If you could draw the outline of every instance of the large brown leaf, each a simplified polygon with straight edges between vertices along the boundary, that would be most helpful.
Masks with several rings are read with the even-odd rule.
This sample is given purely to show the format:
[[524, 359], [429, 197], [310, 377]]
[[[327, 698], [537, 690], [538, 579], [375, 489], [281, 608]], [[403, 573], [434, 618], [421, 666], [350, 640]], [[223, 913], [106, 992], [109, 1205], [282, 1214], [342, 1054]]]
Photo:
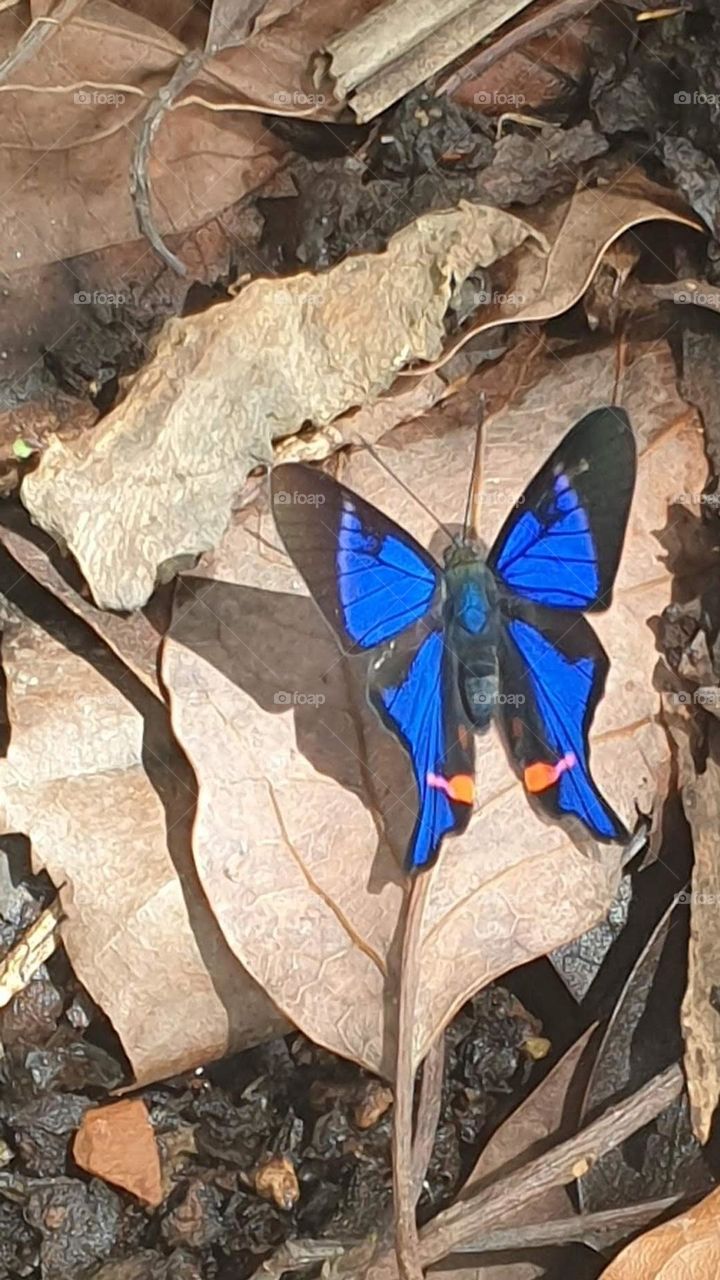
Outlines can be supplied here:
[[89, 632], [79, 636], [77, 626], [61, 627], [51, 635], [14, 609], [4, 629], [2, 648], [11, 736], [7, 757], [0, 762], [0, 801], [3, 830], [29, 835], [36, 869], [44, 867], [58, 887], [65, 916], [63, 939], [77, 975], [112, 1020], [140, 1081], [153, 1080], [197, 1065], [283, 1029], [281, 1018], [226, 946], [203, 897], [187, 847], [187, 832], [194, 805], [192, 778], [183, 778], [172, 750], [151, 727], [154, 698], [113, 657]]
[[[364, 703], [362, 663], [344, 661], [282, 552], [267, 511], [242, 514], [201, 573], [184, 579], [162, 665], [175, 729], [197, 773], [200, 790], [194, 841], [197, 865], [207, 896], [235, 953], [288, 1017], [316, 1041], [389, 1076], [393, 1069], [398, 919], [404, 885], [398, 868], [414, 818], [415, 796], [405, 756]], [[465, 836], [448, 843], [436, 870], [425, 914], [415, 1045], [417, 1060], [468, 995], [496, 976], [577, 936], [603, 915], [616, 889], [621, 854], [617, 848], [579, 850], [561, 829], [534, 817], [494, 732], [478, 742], [478, 811]], [[655, 532], [663, 527], [671, 495], [701, 489], [706, 470], [698, 424], [674, 392], [674, 365], [666, 346], [639, 349], [624, 379], [623, 398], [635, 426], [641, 450], [638, 486], [613, 609], [596, 624], [614, 664], [594, 729], [593, 766], [599, 784], [631, 825], [637, 803], [648, 813], [663, 802], [671, 759], [652, 682], [657, 654], [648, 621], [670, 600], [670, 579]], [[486, 532], [495, 534], [510, 504], [569, 425], [589, 407], [612, 399], [616, 368], [614, 351], [549, 362], [544, 377], [488, 423]], [[462, 512], [475, 435], [475, 420], [445, 433], [423, 433], [421, 421], [388, 434], [383, 454], [403, 482], [429, 502], [440, 520], [456, 523]], [[343, 470], [343, 477], [428, 543], [433, 523], [370, 456], [360, 451]]]

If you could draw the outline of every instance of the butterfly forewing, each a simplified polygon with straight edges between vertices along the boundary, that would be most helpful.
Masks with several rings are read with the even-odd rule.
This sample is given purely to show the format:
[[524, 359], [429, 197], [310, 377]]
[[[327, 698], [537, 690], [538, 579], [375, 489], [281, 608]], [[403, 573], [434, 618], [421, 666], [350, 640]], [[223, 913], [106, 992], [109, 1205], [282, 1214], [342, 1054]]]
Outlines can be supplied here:
[[487, 561], [501, 585], [518, 597], [548, 607], [566, 610], [593, 611], [608, 608], [624, 539], [636, 473], [636, 446], [626, 413], [618, 407], [608, 407], [588, 413], [567, 434], [541, 468], [502, 527]]
[[351, 652], [373, 648], [396, 636], [427, 614], [439, 596], [440, 570], [431, 556], [407, 533], [371, 504], [322, 472], [298, 463], [287, 463], [274, 468], [271, 474], [271, 493], [275, 523], [284, 544], [322, 612], [346, 651]]

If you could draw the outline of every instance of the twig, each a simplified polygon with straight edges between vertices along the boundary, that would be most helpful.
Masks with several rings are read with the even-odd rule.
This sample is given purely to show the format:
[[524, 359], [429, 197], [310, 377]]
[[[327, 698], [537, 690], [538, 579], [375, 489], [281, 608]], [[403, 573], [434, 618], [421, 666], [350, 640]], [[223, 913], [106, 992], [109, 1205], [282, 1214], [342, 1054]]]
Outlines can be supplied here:
[[44, 910], [0, 962], [0, 1009], [8, 1004], [12, 998], [26, 987], [39, 967], [53, 954], [59, 940], [57, 927], [63, 913], [59, 898]]
[[584, 1161], [595, 1162], [607, 1151], [615, 1148], [628, 1137], [660, 1114], [681, 1092], [685, 1080], [680, 1066], [676, 1064], [666, 1070], [629, 1098], [613, 1107], [576, 1135], [507, 1177], [450, 1207], [428, 1224], [420, 1234], [421, 1263], [426, 1266], [439, 1261], [460, 1247], [482, 1238], [490, 1229], [554, 1187], [573, 1182], [578, 1163]]
[[423, 6], [425, 21], [415, 0], [390, 0], [376, 9], [354, 29], [328, 41], [327, 50], [330, 60], [330, 74], [335, 78], [335, 97], [342, 100], [354, 89], [349, 105], [360, 123], [367, 123], [419, 84], [426, 82], [508, 21], [529, 4], [532, 0], [432, 0]]
[[[467, 1246], [481, 1248], [492, 1231], [506, 1227], [508, 1218], [555, 1187], [573, 1182], [578, 1162], [599, 1159], [665, 1110], [681, 1092], [685, 1079], [677, 1063], [657, 1077], [629, 1098], [610, 1109], [579, 1133], [489, 1186], [474, 1190], [428, 1223], [419, 1233], [421, 1265], [428, 1267]], [[364, 1280], [395, 1280], [396, 1272], [390, 1252], [384, 1251], [376, 1255], [370, 1266], [362, 1274]]]
[[493, 42], [491, 46], [481, 50], [458, 71], [454, 72], [439, 84], [435, 91], [436, 96], [453, 94], [464, 82], [477, 76], [519, 46], [568, 18], [581, 16], [595, 7], [599, 0], [556, 0], [533, 16], [521, 22], [514, 28]]
[[570, 1242], [580, 1242], [596, 1247], [623, 1239], [636, 1229], [645, 1226], [679, 1203], [683, 1196], [675, 1195], [622, 1208], [581, 1215], [569, 1214], [565, 1217], [547, 1222], [531, 1223], [490, 1232], [481, 1242], [460, 1246], [455, 1252], [460, 1255], [538, 1248]]
[[416, 1189], [412, 1147], [413, 1111], [415, 1068], [414, 1052], [415, 1008], [419, 977], [418, 953], [424, 907], [432, 877], [432, 871], [417, 877], [411, 882], [406, 909], [400, 977], [397, 1054], [395, 1080], [395, 1095], [392, 1140], [394, 1209], [397, 1260], [402, 1280], [422, 1280], [422, 1271], [419, 1263], [416, 1218]]
[[417, 1204], [431, 1157], [441, 1109], [445, 1056], [445, 1036], [441, 1034], [432, 1046], [424, 1062], [421, 1084], [416, 1128], [412, 1154], [412, 1184], [414, 1203]]
[[165, 113], [185, 87], [194, 79], [202, 65], [211, 55], [207, 50], [192, 50], [181, 59], [169, 81], [159, 91], [150, 103], [143, 119], [133, 157], [130, 174], [130, 192], [139, 228], [163, 261], [182, 277], [187, 276], [187, 269], [182, 261], [167, 248], [154, 222], [151, 211], [148, 167], [150, 148]]
[[0, 80], [4, 79], [34, 54], [70, 19], [85, 5], [86, 0], [60, 0], [52, 16], [43, 16], [33, 20], [18, 42], [15, 48], [0, 65]]

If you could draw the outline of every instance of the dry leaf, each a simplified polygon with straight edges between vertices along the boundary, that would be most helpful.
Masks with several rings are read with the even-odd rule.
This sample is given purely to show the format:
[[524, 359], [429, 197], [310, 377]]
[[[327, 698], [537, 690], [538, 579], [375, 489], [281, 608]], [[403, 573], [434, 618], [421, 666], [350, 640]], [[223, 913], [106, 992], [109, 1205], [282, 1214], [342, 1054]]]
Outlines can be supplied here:
[[[293, 434], [307, 420], [326, 425], [344, 411], [379, 396], [409, 359], [433, 359], [441, 350], [444, 316], [456, 281], [463, 280], [476, 265], [493, 263], [532, 234], [525, 223], [502, 211], [464, 204], [456, 210], [426, 215], [397, 234], [384, 254], [352, 257], [324, 275], [300, 274], [289, 279], [255, 280], [235, 299], [189, 318], [169, 322], [161, 336], [155, 356], [137, 378], [125, 399], [91, 434], [74, 442], [52, 441], [35, 472], [26, 478], [22, 496], [36, 523], [64, 541], [76, 557], [99, 605], [124, 609], [142, 606], [151, 594], [158, 569], [166, 560], [214, 547], [226, 527], [233, 499], [259, 458], [267, 457], [270, 438]], [[373, 312], [375, 323], [358, 327], [359, 315]]]
[[[196, 316], [168, 323], [153, 359], [139, 375], [122, 403], [90, 435], [73, 442], [53, 440], [35, 472], [23, 483], [22, 497], [34, 520], [73, 551], [99, 605], [123, 609], [143, 606], [152, 591], [159, 565], [215, 546], [225, 529], [233, 498], [258, 459], [267, 456], [270, 439], [294, 434], [307, 421], [324, 426], [349, 408], [377, 399], [407, 362], [436, 358], [444, 341], [443, 319], [453, 290], [474, 268], [499, 262], [509, 279], [504, 301], [486, 307], [481, 328], [548, 318], [571, 306], [584, 291], [605, 249], [629, 226], [659, 218], [689, 220], [657, 203], [667, 193], [633, 175], [607, 192], [583, 191], [553, 210], [542, 233], [502, 210], [471, 204], [422, 217], [396, 234], [383, 254], [351, 257], [323, 275], [254, 281], [237, 298]], [[370, 313], [373, 325], [357, 324]]]
[[720, 1270], [720, 1189], [713, 1192], [699, 1204], [631, 1242], [602, 1273], [603, 1280], [702, 1280], [716, 1280]]
[[134, 672], [153, 693], [160, 696], [157, 674], [157, 653], [161, 637], [146, 616], [139, 611], [123, 616], [100, 610], [82, 597], [61, 575], [48, 556], [26, 537], [6, 525], [0, 528], [0, 541], [23, 571], [91, 626], [130, 670]]
[[[109, 663], [103, 646], [84, 643], [82, 657], [71, 649], [72, 633], [57, 638], [13, 611], [4, 629], [2, 648], [11, 739], [6, 758], [0, 762], [0, 795], [4, 831], [24, 833], [31, 839], [35, 869], [45, 868], [57, 886], [66, 917], [61, 934], [77, 976], [112, 1020], [139, 1080], [153, 1080], [187, 1069], [278, 1032], [282, 1026], [279, 1016], [226, 947], [207, 908], [185, 845], [194, 795], [178, 775], [175, 757], [153, 737], [147, 704], [158, 705], [149, 695], [138, 702], [139, 681], [121, 683], [123, 670], [116, 661]], [[177, 788], [171, 798], [168, 780]]]
[[[153, 19], [107, 0], [88, 0], [40, 49], [13, 72], [2, 95], [3, 133], [0, 149], [0, 186], [13, 197], [5, 199], [0, 214], [0, 268], [9, 272], [23, 266], [59, 260], [137, 237], [138, 229], [130, 194], [130, 169], [140, 123], [152, 98], [163, 88], [186, 51], [174, 28], [163, 30], [151, 5], [143, 6]], [[261, 111], [229, 114], [193, 104], [166, 112], [153, 144], [150, 165], [153, 210], [158, 228], [165, 234], [196, 226], [263, 183], [274, 172], [286, 149], [269, 129]], [[364, 0], [339, 0], [330, 7], [322, 0], [306, 0], [278, 22], [254, 33], [245, 44], [226, 50], [208, 63], [186, 93], [213, 102], [261, 103], [281, 111], [308, 111], [309, 84], [306, 69], [311, 52], [332, 34], [365, 12]], [[16, 20], [8, 33], [14, 44], [20, 32]], [[42, 163], [43, 183], [37, 181], [38, 163]]]
[[708, 725], [708, 756], [703, 772], [697, 772], [688, 735], [673, 733], [678, 749], [679, 777], [683, 806], [693, 837], [694, 861], [691, 884], [691, 931], [688, 960], [688, 983], [681, 1014], [685, 1045], [684, 1059], [694, 1132], [702, 1144], [706, 1143], [710, 1136], [713, 1116], [720, 1097], [720, 1021], [715, 994], [720, 987], [720, 934], [717, 929], [720, 905], [720, 768], [718, 764], [720, 745], [720, 726], [714, 722]]
[[133, 1098], [86, 1111], [73, 1141], [73, 1155], [78, 1165], [89, 1173], [125, 1190], [150, 1206], [158, 1206], [164, 1198], [159, 1154], [153, 1129], [145, 1102], [139, 1098]]
[[[195, 858], [205, 891], [231, 947], [280, 1008], [315, 1041], [391, 1077], [394, 1057], [396, 935], [404, 887], [399, 866], [415, 816], [415, 791], [403, 751], [380, 726], [364, 700], [362, 662], [343, 660], [296, 572], [279, 550], [270, 515], [245, 512], [198, 575], [184, 579], [163, 657], [162, 677], [170, 696], [174, 729], [196, 771], [200, 792], [194, 835]], [[581, 852], [558, 826], [547, 825], [532, 813], [494, 732], [477, 742], [478, 811], [466, 835], [448, 843], [438, 865], [425, 913], [415, 1051], [417, 1060], [468, 996], [496, 976], [581, 934], [604, 914], [616, 890], [621, 851]], [[679, 490], [700, 491], [707, 468], [697, 421], [677, 397], [671, 353], [662, 343], [638, 349], [625, 379], [623, 400], [635, 426], [641, 451], [637, 491], [613, 609], [595, 624], [613, 662], [594, 730], [593, 769], [600, 786], [632, 826], [636, 801], [646, 813], [662, 804], [669, 781], [670, 755], [652, 682], [657, 653], [648, 620], [670, 600], [671, 581], [656, 532], [665, 525], [668, 499]], [[511, 503], [570, 424], [591, 407], [612, 400], [616, 369], [614, 351], [597, 352], [550, 363], [545, 377], [487, 424], [485, 532], [494, 537]], [[391, 467], [448, 524], [461, 518], [475, 440], [475, 415], [461, 430], [423, 435], [421, 421], [388, 434], [383, 452]], [[431, 543], [432, 521], [363, 450], [343, 470], [343, 479], [376, 502], [426, 544]]]

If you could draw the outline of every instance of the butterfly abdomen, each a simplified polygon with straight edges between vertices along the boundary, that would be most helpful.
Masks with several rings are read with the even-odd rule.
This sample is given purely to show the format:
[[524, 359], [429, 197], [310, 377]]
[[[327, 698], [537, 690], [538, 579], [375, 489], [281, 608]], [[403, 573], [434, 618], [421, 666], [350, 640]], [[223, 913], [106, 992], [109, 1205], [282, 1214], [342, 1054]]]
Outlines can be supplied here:
[[448, 641], [456, 655], [459, 690], [463, 707], [469, 723], [477, 731], [482, 731], [490, 725], [497, 702], [499, 687], [498, 664], [498, 624], [497, 594], [493, 579], [482, 560], [464, 558], [458, 563], [450, 563], [446, 571], [445, 583], [446, 589], [445, 613]]

